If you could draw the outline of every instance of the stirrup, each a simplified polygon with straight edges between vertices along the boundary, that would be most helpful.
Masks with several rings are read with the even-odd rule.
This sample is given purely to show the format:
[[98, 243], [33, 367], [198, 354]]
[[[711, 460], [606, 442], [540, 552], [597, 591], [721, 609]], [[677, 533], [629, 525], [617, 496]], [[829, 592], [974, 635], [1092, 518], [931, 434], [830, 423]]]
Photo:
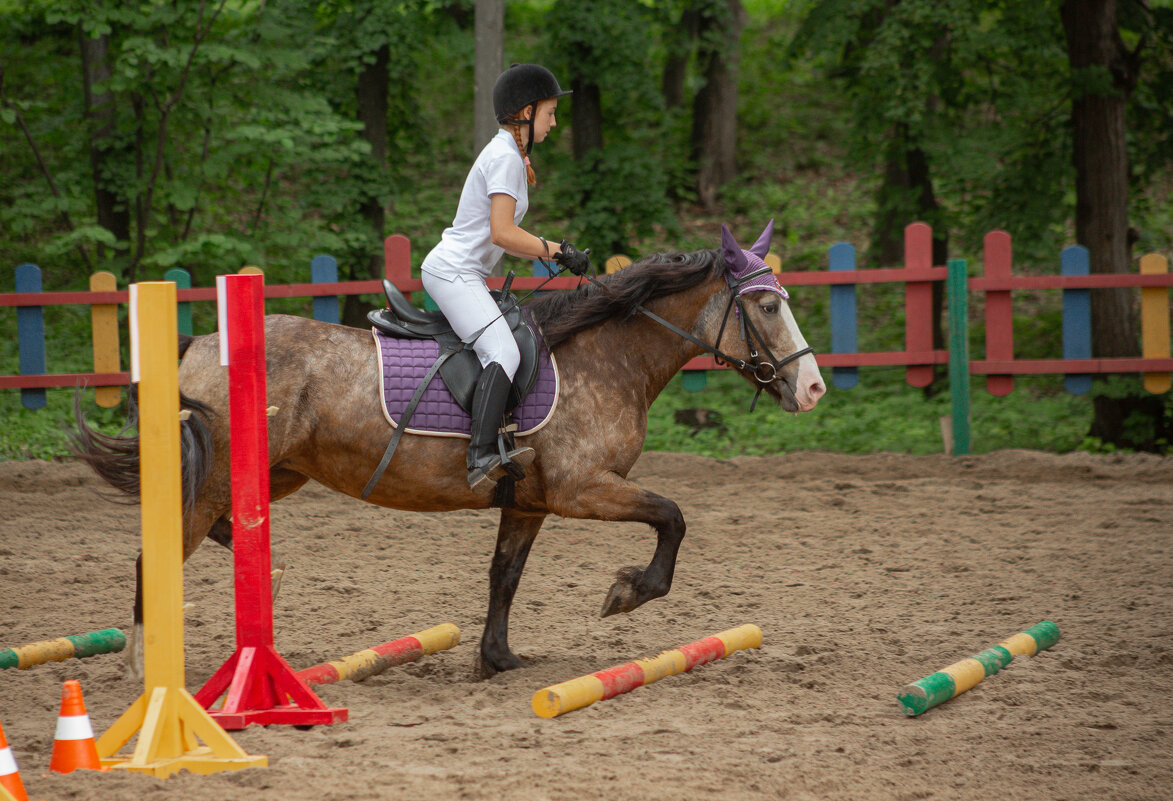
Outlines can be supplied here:
[[516, 480], [522, 480], [525, 476], [525, 470], [535, 461], [536, 453], [532, 447], [520, 447], [508, 452], [501, 466], [505, 472]]
[[483, 486], [487, 488], [494, 488], [500, 478], [504, 477], [506, 471], [499, 457], [494, 455], [483, 464], [468, 470], [468, 481], [470, 489], [477, 489]]
[[528, 446], [517, 448], [505, 453], [499, 444], [499, 453], [492, 456], [483, 463], [469, 470], [468, 479], [470, 488], [475, 489], [485, 482], [489, 482], [486, 486], [491, 488], [501, 479], [508, 475], [519, 481], [525, 477], [525, 471], [534, 461], [536, 457], [536, 451]]

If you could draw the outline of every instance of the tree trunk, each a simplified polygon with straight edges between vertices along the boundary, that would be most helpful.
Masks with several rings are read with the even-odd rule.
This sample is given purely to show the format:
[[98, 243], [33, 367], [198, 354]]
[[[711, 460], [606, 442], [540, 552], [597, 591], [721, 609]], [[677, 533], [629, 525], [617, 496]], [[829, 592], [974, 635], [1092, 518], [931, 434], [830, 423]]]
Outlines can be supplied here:
[[[1136, 68], [1117, 31], [1117, 0], [1066, 0], [1062, 7], [1062, 18], [1067, 40], [1069, 63], [1078, 88], [1072, 104], [1073, 159], [1076, 175], [1076, 241], [1088, 247], [1091, 273], [1124, 273], [1130, 271], [1131, 261], [1128, 233], [1128, 169], [1125, 116], [1128, 98], [1136, 82]], [[1092, 330], [1095, 357], [1127, 357], [1139, 355], [1138, 331], [1133, 290], [1115, 289], [1092, 292]], [[1101, 92], [1088, 89], [1079, 94], [1078, 81], [1103, 71], [1111, 76], [1111, 88]]]
[[[706, 17], [699, 30], [701, 40], [715, 43], [701, 49], [700, 59], [705, 81], [694, 101], [693, 134], [693, 151], [697, 166], [697, 188], [700, 201], [707, 210], [714, 210], [719, 188], [736, 175], [738, 76], [740, 56], [739, 41], [743, 15], [740, 0], [718, 0], [724, 5], [714, 14]], [[706, 27], [716, 29], [707, 32]]]
[[[1060, 10], [1067, 43], [1068, 59], [1076, 91], [1072, 102], [1073, 159], [1076, 175], [1076, 240], [1088, 248], [1091, 273], [1125, 273], [1131, 270], [1131, 244], [1128, 231], [1129, 172], [1126, 138], [1126, 113], [1128, 100], [1137, 83], [1139, 72], [1139, 50], [1129, 53], [1118, 31], [1116, 0], [1065, 0]], [[1144, 395], [1138, 386], [1135, 393], [1124, 397], [1096, 396], [1090, 435], [1123, 447], [1150, 448], [1169, 432], [1162, 403]], [[1139, 356], [1139, 332], [1134, 291], [1126, 289], [1101, 289], [1091, 293], [1093, 355], [1099, 358]]]
[[[908, 149], [907, 157], [909, 180], [910, 185], [917, 194], [918, 219], [927, 220], [932, 226], [933, 233], [932, 246], [932, 262], [934, 266], [947, 266], [949, 241], [947, 228], [940, 218], [940, 207], [935, 196], [927, 154], [918, 146]], [[947, 349], [943, 320], [943, 314], [946, 302], [945, 283], [941, 281], [932, 282], [932, 325], [933, 347], [937, 350]], [[925, 395], [931, 397], [936, 393], [945, 374], [944, 366], [934, 365], [934, 380], [925, 389]]]
[[601, 96], [599, 85], [589, 80], [575, 75], [571, 81], [572, 96], [571, 115], [573, 154], [576, 161], [581, 161], [592, 150], [603, 146]]
[[[923, 149], [910, 140], [907, 126], [899, 125], [892, 136], [885, 161], [885, 178], [877, 192], [877, 214], [871, 246], [872, 258], [881, 265], [902, 265], [904, 254], [904, 228], [913, 221], [926, 221], [933, 229], [932, 262], [935, 267], [947, 265], [949, 253], [949, 237], [947, 227], [940, 221], [940, 207], [935, 195], [928, 156]], [[943, 282], [932, 282], [932, 316], [933, 348], [939, 350], [947, 348], [944, 327], [945, 286]], [[926, 395], [935, 394], [942, 369], [934, 368], [934, 382], [926, 388]]]
[[[362, 126], [361, 136], [370, 146], [370, 168], [380, 175], [386, 165], [387, 149], [387, 127], [390, 45], [385, 43], [373, 52], [373, 60], [360, 65], [356, 83], [357, 117]], [[385, 210], [378, 196], [365, 198], [361, 207], [361, 214], [370, 226], [373, 246], [365, 264], [365, 277], [378, 279], [384, 276], [382, 243], [384, 234]], [[343, 306], [342, 320], [344, 324], [359, 327], [365, 327], [366, 305], [359, 296], [346, 296]], [[360, 276], [355, 275], [355, 264], [351, 261], [349, 268], [350, 280], [358, 280]]]
[[475, 130], [474, 153], [478, 153], [496, 134], [498, 128], [493, 109], [492, 93], [495, 82], [503, 68], [504, 50], [504, 0], [476, 0], [475, 9], [474, 103]]
[[672, 109], [678, 107], [684, 102], [687, 67], [693, 45], [698, 31], [699, 17], [696, 8], [691, 6], [683, 10], [678, 25], [670, 27], [666, 40], [667, 55], [662, 76], [662, 93], [666, 109]]
[[[116, 134], [116, 112], [113, 96], [106, 85], [111, 76], [109, 57], [109, 37], [105, 35], [95, 38], [86, 34], [78, 27], [86, 116], [89, 127], [89, 150], [98, 224], [110, 231], [121, 244], [108, 255], [105, 247], [99, 246], [97, 251], [99, 263], [112, 256], [115, 260], [124, 261], [129, 252], [130, 214], [127, 200], [118, 190], [113, 175], [117, 164], [123, 159], [118, 158]], [[123, 265], [115, 265], [115, 271], [120, 271]]]

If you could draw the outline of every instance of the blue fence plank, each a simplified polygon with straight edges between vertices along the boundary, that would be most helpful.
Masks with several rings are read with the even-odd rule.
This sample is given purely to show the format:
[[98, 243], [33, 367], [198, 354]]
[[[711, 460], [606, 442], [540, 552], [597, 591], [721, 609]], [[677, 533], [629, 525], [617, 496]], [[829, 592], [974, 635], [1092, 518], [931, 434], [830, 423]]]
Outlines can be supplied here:
[[[193, 336], [193, 327], [191, 301], [178, 301], [177, 306], [177, 333]], [[164, 280], [174, 282], [178, 289], [191, 289], [191, 277], [189, 271], [183, 268], [172, 268], [164, 273]]]
[[[831, 285], [830, 296], [831, 353], [858, 353], [857, 310], [857, 297], [855, 284]], [[855, 249], [850, 243], [839, 242], [829, 249], [829, 271], [855, 271]], [[858, 367], [832, 367], [832, 381], [835, 387], [841, 389], [849, 389], [858, 385]]]
[[[314, 257], [311, 261], [311, 283], [334, 283], [338, 281], [338, 271], [336, 259], [329, 255], [322, 254]], [[337, 296], [318, 296], [313, 298], [313, 316], [315, 320], [336, 324], [340, 322], [339, 300]]]
[[[46, 357], [43, 306], [22, 306], [17, 308], [17, 331], [19, 355], [19, 370], [21, 375], [36, 375], [46, 373]], [[15, 269], [15, 292], [20, 293], [38, 293], [42, 291], [42, 270], [34, 264], [25, 263]], [[24, 408], [32, 410], [43, 408], [47, 401], [46, 389], [42, 388], [21, 388], [21, 401]]]
[[[1063, 359], [1092, 359], [1090, 289], [1063, 289], [1062, 321]], [[1090, 268], [1088, 248], [1080, 245], [1066, 247], [1061, 254], [1061, 275], [1088, 275]], [[1072, 394], [1084, 394], [1090, 391], [1092, 384], [1092, 376], [1088, 374], [1067, 374], [1065, 378], [1065, 389]]]

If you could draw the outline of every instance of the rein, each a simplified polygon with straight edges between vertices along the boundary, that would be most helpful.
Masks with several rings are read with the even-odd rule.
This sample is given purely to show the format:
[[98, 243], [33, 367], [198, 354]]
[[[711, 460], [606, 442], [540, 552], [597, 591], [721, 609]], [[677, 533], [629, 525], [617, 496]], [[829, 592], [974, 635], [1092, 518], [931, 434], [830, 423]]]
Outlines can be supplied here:
[[[736, 281], [730, 281], [727, 273], [725, 277], [730, 290], [730, 294], [716, 342], [720, 342], [731, 312], [736, 307], [741, 329], [741, 338], [749, 346], [750, 360], [731, 357], [715, 345], [711, 345], [640, 305], [635, 306], [636, 311], [713, 355], [719, 364], [723, 363], [743, 371], [748, 371], [759, 384], [750, 406], [752, 412], [766, 385], [776, 380], [778, 371], [787, 364], [809, 353], [815, 353], [811, 346], [800, 349], [780, 360], [775, 358], [764, 339], [750, 321], [739, 296], [736, 291], [737, 287], [752, 279], [769, 271], [769, 267], [749, 274]], [[588, 274], [585, 279], [603, 291], [611, 294], [611, 289]], [[761, 359], [758, 352], [759, 344], [768, 360]]]

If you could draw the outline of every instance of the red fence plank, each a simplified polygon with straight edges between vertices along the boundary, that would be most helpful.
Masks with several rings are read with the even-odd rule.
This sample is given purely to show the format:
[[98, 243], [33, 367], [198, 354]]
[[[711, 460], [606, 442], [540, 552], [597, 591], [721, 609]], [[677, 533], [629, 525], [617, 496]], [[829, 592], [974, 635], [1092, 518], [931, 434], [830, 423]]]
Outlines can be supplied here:
[[[991, 360], [1013, 360], [1013, 318], [1011, 294], [1009, 290], [987, 290], [985, 309], [986, 357]], [[1006, 231], [993, 231], [986, 234], [984, 241], [984, 271], [987, 278], [1004, 279], [1011, 277], [1012, 253], [1011, 237]], [[987, 391], [996, 396], [1007, 396], [1015, 388], [1013, 375], [992, 374], [987, 377]]]
[[129, 372], [117, 373], [83, 373], [20, 375], [0, 375], [0, 389], [53, 388], [117, 386], [125, 386], [129, 384]]
[[[932, 316], [932, 286], [929, 281], [910, 281], [906, 284], [905, 305], [905, 348], [910, 354], [919, 351], [931, 351], [933, 346]], [[929, 270], [932, 266], [932, 232], [928, 224], [917, 222], [905, 227], [905, 271]], [[926, 387], [932, 382], [933, 370], [932, 365], [922, 366], [909, 366], [906, 371], [906, 381], [914, 387]]]
[[1124, 373], [1173, 370], [1173, 358], [1146, 359], [1142, 358], [1103, 358], [1099, 359], [1018, 359], [1011, 361], [970, 361], [970, 373], [981, 374], [1046, 374], [1067, 373], [1090, 374]]
[[820, 367], [858, 366], [923, 366], [929, 370], [934, 365], [948, 365], [948, 351], [944, 350], [909, 352], [904, 351], [884, 352], [869, 352], [849, 354], [817, 354], [817, 360]]
[[1114, 273], [1112, 274], [1015, 276], [1006, 278], [971, 278], [968, 283], [970, 291], [1045, 289], [1117, 288], [1130, 287], [1166, 287], [1173, 286], [1173, 274], [1155, 275], [1147, 275], [1127, 273]]
[[385, 276], [393, 282], [402, 292], [406, 289], [400, 282], [411, 282], [411, 251], [410, 240], [402, 234], [393, 234], [384, 240]]

